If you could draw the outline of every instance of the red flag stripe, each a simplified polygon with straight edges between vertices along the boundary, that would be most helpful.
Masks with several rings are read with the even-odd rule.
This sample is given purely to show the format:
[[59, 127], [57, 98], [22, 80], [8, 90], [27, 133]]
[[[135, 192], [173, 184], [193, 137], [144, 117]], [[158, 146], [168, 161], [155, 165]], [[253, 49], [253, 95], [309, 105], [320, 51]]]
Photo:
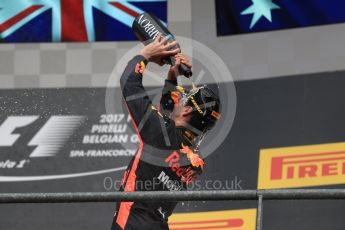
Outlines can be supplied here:
[[118, 2], [111, 2], [110, 4], [119, 9], [124, 11], [130, 15], [134, 17], [137, 17], [139, 14], [133, 10]]
[[80, 41], [78, 42], [88, 41], [85, 23], [84, 21], [83, 4], [83, 0], [64, 0], [62, 1], [61, 2], [61, 21], [62, 29], [61, 40], [64, 41]]
[[24, 10], [13, 17], [2, 24], [0, 24], [0, 33], [4, 32], [6, 30], [21, 20], [29, 15], [44, 6], [41, 5], [34, 5]]

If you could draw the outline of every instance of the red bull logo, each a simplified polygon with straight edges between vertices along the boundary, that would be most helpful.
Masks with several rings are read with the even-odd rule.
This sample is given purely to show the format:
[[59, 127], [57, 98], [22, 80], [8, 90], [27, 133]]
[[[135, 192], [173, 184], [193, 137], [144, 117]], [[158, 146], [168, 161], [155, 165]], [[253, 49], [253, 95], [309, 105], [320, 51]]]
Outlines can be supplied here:
[[192, 182], [192, 181], [196, 179], [196, 171], [190, 166], [186, 167], [182, 167], [179, 162], [180, 160], [180, 154], [177, 152], [175, 151], [165, 159], [165, 162], [168, 163], [169, 166], [174, 173], [181, 178], [182, 182], [184, 182], [188, 184]]

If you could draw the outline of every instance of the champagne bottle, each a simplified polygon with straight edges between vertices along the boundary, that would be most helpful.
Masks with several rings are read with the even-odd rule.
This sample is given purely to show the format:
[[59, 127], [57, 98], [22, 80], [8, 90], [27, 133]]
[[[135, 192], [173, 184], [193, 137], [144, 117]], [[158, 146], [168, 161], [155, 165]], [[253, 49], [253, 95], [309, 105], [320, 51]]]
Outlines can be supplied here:
[[[136, 17], [132, 25], [132, 29], [140, 41], [146, 45], [150, 43], [161, 33], [165, 37], [169, 38], [168, 43], [175, 41], [175, 37], [174, 37], [163, 23], [156, 17], [152, 14], [148, 13], [143, 13]], [[182, 62], [179, 69], [179, 72], [188, 78], [192, 76], [192, 72], [190, 68], [184, 64]], [[175, 65], [175, 57], [171, 56], [163, 59], [163, 62], [167, 64]], [[181, 49], [178, 43], [173, 49], [179, 48]]]

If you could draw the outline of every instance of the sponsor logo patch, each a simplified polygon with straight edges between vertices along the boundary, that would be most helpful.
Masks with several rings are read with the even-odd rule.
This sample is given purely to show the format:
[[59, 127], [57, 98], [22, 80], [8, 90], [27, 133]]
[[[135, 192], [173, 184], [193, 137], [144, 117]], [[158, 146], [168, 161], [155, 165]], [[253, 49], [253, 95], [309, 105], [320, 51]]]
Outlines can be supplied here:
[[267, 149], [261, 149], [260, 154], [258, 188], [263, 189], [288, 188], [315, 186], [341, 184], [345, 184], [345, 142], [339, 143], [323, 144]]
[[142, 60], [139, 64], [138, 62], [135, 69], [135, 73], [140, 74], [142, 74], [143, 75], [145, 71], [145, 69], [146, 67], [144, 62]]
[[179, 163], [180, 159], [180, 155], [178, 152], [174, 151], [173, 153], [168, 156], [165, 160], [165, 161], [171, 169], [177, 176], [181, 178], [181, 181], [188, 184], [195, 180], [196, 178], [196, 171], [192, 169], [192, 166], [184, 167]]

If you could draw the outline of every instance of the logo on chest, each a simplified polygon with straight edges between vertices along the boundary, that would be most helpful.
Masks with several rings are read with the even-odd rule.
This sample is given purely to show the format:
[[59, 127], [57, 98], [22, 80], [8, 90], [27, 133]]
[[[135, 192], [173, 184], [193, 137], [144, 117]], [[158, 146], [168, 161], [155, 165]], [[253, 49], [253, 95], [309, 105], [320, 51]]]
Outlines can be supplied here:
[[180, 154], [176, 151], [173, 152], [173, 153], [168, 156], [165, 160], [165, 161], [171, 169], [177, 176], [181, 178], [181, 181], [187, 184], [191, 183], [192, 181], [196, 179], [196, 175], [198, 174], [198, 171], [194, 169], [193, 168], [191, 165], [186, 166], [182, 166], [185, 164], [180, 165], [182, 164], [180, 162], [181, 158]]

